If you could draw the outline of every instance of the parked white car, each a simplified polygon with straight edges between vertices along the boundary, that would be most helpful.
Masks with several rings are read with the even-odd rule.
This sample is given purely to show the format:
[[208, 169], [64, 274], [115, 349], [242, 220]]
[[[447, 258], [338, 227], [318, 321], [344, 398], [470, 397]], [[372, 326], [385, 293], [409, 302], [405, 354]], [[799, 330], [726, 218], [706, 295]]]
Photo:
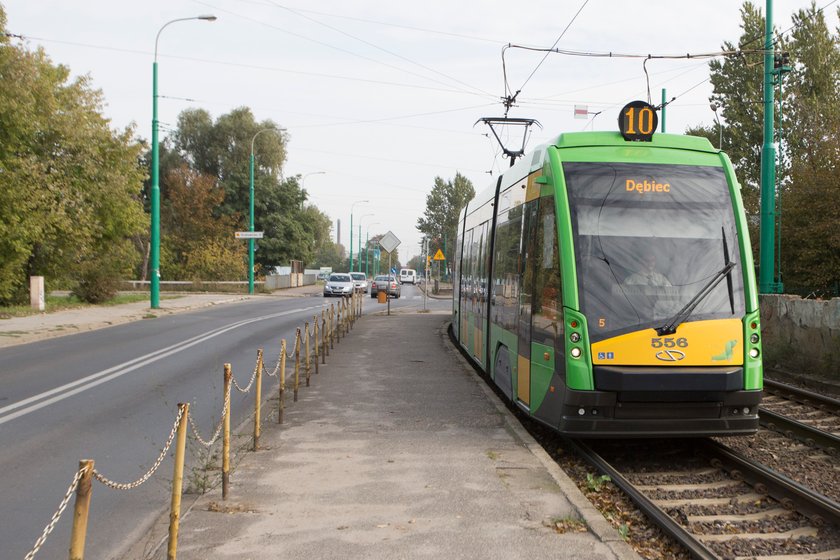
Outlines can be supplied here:
[[357, 291], [365, 293], [368, 293], [369, 290], [367, 278], [365, 273], [357, 272], [351, 272], [350, 275], [352, 277], [356, 290]]
[[350, 274], [344, 273], [332, 273], [329, 277], [324, 287], [323, 293], [324, 297], [343, 296], [347, 297], [351, 296], [354, 288], [354, 282]]

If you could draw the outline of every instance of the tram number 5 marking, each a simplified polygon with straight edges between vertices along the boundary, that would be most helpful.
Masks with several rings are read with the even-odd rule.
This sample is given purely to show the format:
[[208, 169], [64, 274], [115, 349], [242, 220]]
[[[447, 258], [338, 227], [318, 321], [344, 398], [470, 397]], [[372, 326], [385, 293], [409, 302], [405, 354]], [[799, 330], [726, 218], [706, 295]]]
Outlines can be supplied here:
[[682, 337], [674, 339], [674, 338], [667, 337], [665, 338], [651, 338], [651, 347], [656, 348], [672, 348], [676, 347], [685, 348], [688, 346], [688, 342], [686, 338]]
[[619, 115], [619, 129], [625, 140], [636, 141], [651, 141], [652, 136], [658, 125], [658, 117], [656, 113], [656, 109], [648, 103], [641, 101], [633, 101], [624, 106]]

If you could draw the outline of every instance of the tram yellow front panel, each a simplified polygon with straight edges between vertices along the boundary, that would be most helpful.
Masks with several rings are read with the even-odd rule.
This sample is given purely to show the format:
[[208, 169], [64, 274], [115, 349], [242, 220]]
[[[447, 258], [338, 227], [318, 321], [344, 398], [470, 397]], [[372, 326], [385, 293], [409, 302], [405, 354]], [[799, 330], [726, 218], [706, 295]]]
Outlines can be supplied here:
[[743, 343], [743, 326], [740, 319], [717, 320], [688, 322], [679, 326], [673, 335], [659, 336], [653, 328], [639, 331], [600, 341], [591, 345], [593, 365], [700, 366], [713, 366], [742, 365], [744, 352]]

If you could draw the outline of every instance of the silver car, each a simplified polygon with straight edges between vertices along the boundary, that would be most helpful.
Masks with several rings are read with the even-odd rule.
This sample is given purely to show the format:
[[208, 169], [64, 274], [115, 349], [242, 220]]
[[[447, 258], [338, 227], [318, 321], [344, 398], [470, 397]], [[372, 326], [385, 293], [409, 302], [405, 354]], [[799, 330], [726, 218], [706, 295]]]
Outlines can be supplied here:
[[351, 297], [354, 287], [354, 282], [350, 275], [345, 273], [335, 273], [330, 275], [324, 287], [323, 293], [324, 297], [340, 296]]
[[350, 275], [352, 277], [356, 290], [364, 293], [368, 293], [368, 284], [367, 279], [365, 273], [357, 272], [351, 272]]

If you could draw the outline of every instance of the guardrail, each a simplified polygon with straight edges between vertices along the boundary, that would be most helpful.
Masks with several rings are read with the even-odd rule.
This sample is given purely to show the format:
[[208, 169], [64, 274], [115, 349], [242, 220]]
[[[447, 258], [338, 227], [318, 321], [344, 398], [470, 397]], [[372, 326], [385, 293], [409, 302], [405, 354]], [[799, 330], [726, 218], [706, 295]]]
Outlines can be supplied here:
[[253, 438], [251, 450], [256, 451], [259, 447], [262, 412], [262, 376], [278, 377], [278, 424], [283, 424], [286, 405], [286, 368], [288, 360], [294, 359], [293, 402], [298, 401], [302, 367], [306, 386], [310, 386], [314, 355], [314, 373], [319, 375], [319, 360], [324, 365], [329, 352], [351, 331], [363, 310], [363, 295], [355, 292], [351, 298], [342, 300], [312, 317], [312, 329], [308, 321], [296, 330], [293, 352], [287, 354], [287, 341], [281, 338], [279, 355], [274, 370], [270, 372], [265, 369], [263, 349], [258, 349], [256, 362], [248, 384], [244, 388], [236, 381], [229, 363], [224, 364], [223, 405], [219, 422], [209, 440], [203, 439], [190, 414], [190, 404], [180, 402], [170, 435], [152, 467], [137, 480], [129, 483], [114, 482], [97, 470], [93, 459], [81, 460], [70, 485], [56, 511], [29, 553], [25, 556], [25, 560], [33, 560], [59, 521], [75, 493], [75, 500], [69, 554], [70, 560], [83, 560], [92, 490], [94, 480], [114, 490], [132, 490], [146, 482], [157, 472], [174, 443], [174, 455], [167, 559], [176, 560], [187, 434], [188, 425], [197, 441], [208, 450], [222, 437], [222, 500], [228, 499], [230, 483], [230, 446], [231, 392], [233, 388], [246, 395], [253, 388], [255, 393]]

